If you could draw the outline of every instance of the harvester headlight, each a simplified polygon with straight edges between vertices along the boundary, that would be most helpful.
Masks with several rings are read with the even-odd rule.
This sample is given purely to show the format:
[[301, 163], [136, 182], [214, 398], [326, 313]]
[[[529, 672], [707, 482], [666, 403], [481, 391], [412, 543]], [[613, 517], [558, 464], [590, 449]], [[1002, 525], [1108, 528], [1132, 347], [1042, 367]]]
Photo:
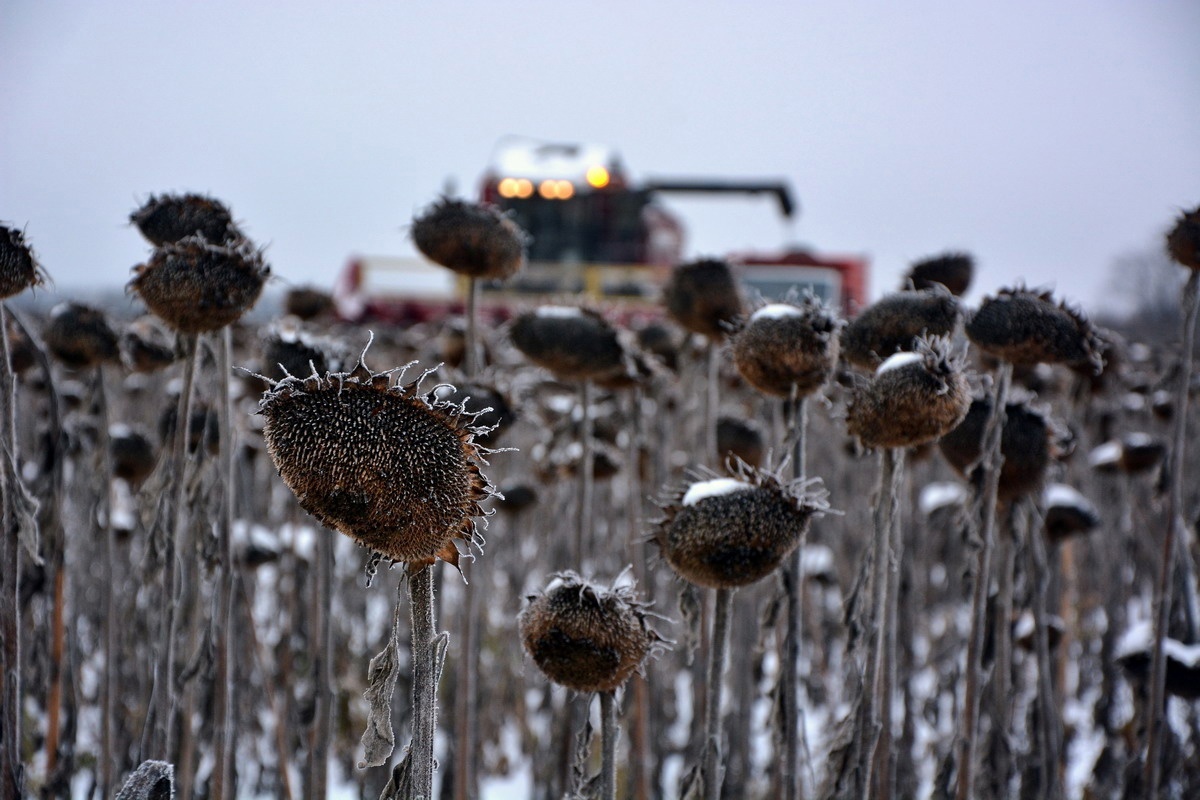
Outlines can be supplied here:
[[512, 178], [504, 178], [499, 182], [498, 189], [499, 194], [505, 198], [512, 198], [518, 196], [519, 192], [519, 181]]
[[596, 165], [589, 168], [586, 173], [586, 180], [588, 184], [594, 188], [600, 189], [606, 187], [610, 181], [610, 175], [608, 170], [604, 166]]
[[532, 181], [523, 178], [516, 180], [516, 196], [522, 199], [526, 199], [532, 196], [534, 189]]

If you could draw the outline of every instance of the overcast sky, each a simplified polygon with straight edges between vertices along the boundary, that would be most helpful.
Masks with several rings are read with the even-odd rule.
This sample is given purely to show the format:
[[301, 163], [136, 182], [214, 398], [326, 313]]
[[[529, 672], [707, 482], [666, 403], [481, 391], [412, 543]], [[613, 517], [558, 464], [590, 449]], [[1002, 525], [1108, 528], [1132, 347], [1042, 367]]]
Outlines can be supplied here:
[[972, 251], [981, 265], [972, 299], [1018, 280], [1049, 286], [1092, 309], [1101, 305], [1113, 259], [1155, 246], [1179, 210], [1200, 203], [1200, 8], [1195, 0], [967, 3], [959, 2], [551, 2], [389, 3], [66, 2], [59, 0], [0, 0], [0, 219], [23, 227], [59, 288], [123, 284], [148, 249], [125, 219], [150, 192], [205, 191], [225, 199], [285, 282], [328, 287], [350, 253], [411, 255], [405, 225], [448, 184], [472, 196], [497, 140], [507, 134], [612, 144], [635, 176], [787, 178], [803, 205], [798, 221], [785, 225], [769, 201], [732, 198], [671, 202], [688, 223], [691, 254], [709, 255], [802, 242], [821, 252], [866, 254], [872, 261], [872, 294], [893, 290], [911, 260], [952, 247]]

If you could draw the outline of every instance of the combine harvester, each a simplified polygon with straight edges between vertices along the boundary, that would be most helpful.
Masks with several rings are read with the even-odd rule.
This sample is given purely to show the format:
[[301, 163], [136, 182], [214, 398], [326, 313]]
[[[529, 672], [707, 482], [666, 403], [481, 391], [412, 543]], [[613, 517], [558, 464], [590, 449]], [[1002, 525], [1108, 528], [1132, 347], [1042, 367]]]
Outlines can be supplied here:
[[[508, 280], [481, 285], [480, 312], [495, 322], [507, 318], [518, 309], [574, 296], [609, 309], [628, 322], [660, 316], [659, 293], [672, 267], [683, 260], [685, 235], [682, 221], [658, 201], [667, 193], [773, 195], [784, 218], [793, 218], [797, 208], [786, 181], [733, 181], [709, 179], [630, 180], [616, 151], [599, 145], [559, 144], [512, 138], [501, 141], [481, 182], [480, 199], [505, 210], [531, 237], [526, 268]], [[333, 297], [340, 317], [348, 321], [381, 320], [404, 325], [462, 312], [467, 283], [449, 271], [420, 259], [356, 256], [349, 259], [336, 284]], [[748, 296], [779, 300], [791, 289], [807, 290], [851, 315], [866, 304], [868, 262], [860, 256], [821, 256], [804, 249], [728, 254]]]

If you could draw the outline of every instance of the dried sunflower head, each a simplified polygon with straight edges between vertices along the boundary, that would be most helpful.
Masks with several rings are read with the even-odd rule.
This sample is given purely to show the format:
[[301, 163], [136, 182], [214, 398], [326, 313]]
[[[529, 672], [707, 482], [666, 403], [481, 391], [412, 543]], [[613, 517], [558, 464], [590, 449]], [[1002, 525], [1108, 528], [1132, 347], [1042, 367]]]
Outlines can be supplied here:
[[74, 302], [64, 302], [51, 309], [43, 335], [48, 350], [67, 367], [74, 369], [83, 369], [116, 359], [118, 355], [118, 339], [103, 312], [92, 307]]
[[760, 392], [779, 397], [789, 397], [794, 388], [800, 396], [807, 396], [821, 387], [831, 374], [837, 361], [839, 345], [837, 334], [839, 323], [835, 315], [811, 295], [799, 301], [767, 304], [756, 310], [734, 334], [731, 348], [734, 363], [742, 377]]
[[114, 423], [109, 430], [109, 446], [114, 474], [134, 487], [140, 486], [153, 471], [157, 460], [157, 455], [154, 445], [146, 434], [127, 425]]
[[45, 274], [30, 245], [26, 242], [22, 231], [0, 223], [0, 300], [15, 295], [29, 288], [41, 285], [45, 282]]
[[993, 297], [985, 298], [980, 307], [965, 324], [966, 332], [971, 341], [984, 351], [1012, 364], [1061, 363], [1072, 365], [1088, 365], [1095, 373], [1101, 368], [1100, 344], [1092, 327], [1082, 313], [1062, 303], [1055, 303], [1050, 293], [1034, 291], [1020, 286], [1012, 289], [1002, 289]]
[[852, 364], [864, 369], [873, 370], [896, 352], [913, 350], [915, 340], [919, 337], [949, 336], [953, 334], [960, 314], [958, 303], [954, 296], [940, 284], [927, 289], [912, 291], [902, 291], [886, 296], [864, 310], [843, 329], [841, 339], [842, 356]]
[[151, 373], [167, 367], [176, 360], [177, 354], [166, 333], [151, 315], [145, 315], [129, 324], [120, 336], [119, 347], [123, 363], [131, 371], [137, 373]]
[[261, 333], [263, 373], [273, 380], [279, 380], [289, 375], [300, 377], [341, 370], [347, 362], [354, 363], [354, 356], [347, 352], [341, 341], [329, 337], [318, 335], [298, 324], [294, 318], [285, 318], [271, 324]]
[[657, 358], [668, 369], [674, 372], [677, 368], [679, 352], [683, 344], [677, 328], [661, 321], [652, 321], [637, 330], [635, 335], [640, 348], [647, 353]]
[[610, 588], [587, 581], [574, 572], [557, 573], [542, 592], [531, 596], [519, 619], [520, 634], [526, 651], [538, 667], [551, 681], [578, 692], [604, 692], [616, 690], [638, 669], [662, 640], [646, 623], [646, 606], [637, 600], [632, 588], [624, 584]]
[[543, 306], [531, 311], [520, 314], [510, 323], [509, 336], [514, 345], [532, 362], [549, 370], [562, 380], [593, 380], [626, 373], [633, 369], [628, 348], [617, 328], [598, 313], [589, 309], [570, 306]]
[[465, 408], [467, 412], [476, 416], [476, 424], [482, 431], [476, 435], [476, 441], [487, 446], [493, 446], [516, 420], [518, 416], [501, 390], [494, 385], [478, 381], [458, 382], [454, 385], [444, 384], [438, 387], [435, 393], [438, 400]]
[[26, 334], [13, 317], [9, 316], [6, 320], [6, 328], [9, 348], [10, 364], [13, 373], [20, 375], [27, 371], [37, 363], [37, 353], [35, 347]]
[[935, 284], [939, 284], [947, 289], [951, 294], [960, 297], [968, 290], [973, 276], [974, 266], [973, 258], [969, 254], [960, 252], [950, 252], [920, 260], [914, 263], [907, 276], [907, 281], [916, 291], [931, 288]]
[[[1040, 488], [1051, 459], [1051, 443], [1054, 431], [1045, 414], [1022, 400], [1006, 403], [1005, 423], [1001, 436], [1001, 451], [1003, 459], [999, 480], [998, 496], [1002, 501], [1014, 499]], [[939, 440], [938, 446], [946, 460], [964, 477], [973, 478], [977, 475], [985, 431], [993, 410], [993, 400], [989, 393], [973, 401], [963, 421]]]
[[732, 455], [734, 463], [740, 461], [756, 468], [761, 466], [765, 455], [766, 447], [765, 438], [760, 427], [752, 422], [735, 417], [720, 416], [717, 421], [716, 435], [718, 456], [723, 463]]
[[304, 321], [309, 321], [332, 311], [334, 304], [332, 295], [325, 291], [312, 287], [298, 287], [289, 290], [285, 296], [284, 307], [285, 313]]
[[1064, 484], [1055, 483], [1047, 486], [1043, 492], [1043, 504], [1046, 508], [1044, 525], [1045, 531], [1052, 541], [1061, 541], [1073, 536], [1087, 533], [1099, 526], [1101, 519], [1096, 507], [1084, 496], [1074, 488]]
[[[219, 422], [216, 414], [202, 404], [192, 410], [188, 425], [186, 447], [189, 454], [197, 452], [202, 446], [209, 455], [216, 455], [220, 450]], [[178, 416], [177, 403], [173, 401], [165, 407], [158, 421], [158, 431], [160, 442], [170, 442], [174, 440]], [[179, 384], [175, 383], [170, 394], [178, 395]]]
[[669, 316], [687, 330], [717, 340], [724, 338], [728, 329], [743, 312], [741, 294], [730, 265], [723, 260], [703, 259], [674, 267], [664, 290], [664, 302]]
[[784, 483], [773, 471], [757, 469], [735, 461], [732, 478], [701, 474], [695, 481], [671, 494], [663, 504], [664, 517], [656, 525], [654, 537], [665, 560], [681, 577], [698, 586], [713, 588], [733, 588], [753, 583], [775, 570], [800, 542], [813, 518], [827, 510], [824, 491], [809, 491], [810, 482]]
[[149, 261], [134, 268], [135, 276], [128, 285], [145, 303], [153, 313], [178, 332], [192, 334], [214, 331], [234, 322], [257, 301], [269, 272], [261, 252], [245, 241], [223, 245], [212, 244], [200, 236], [191, 236], [158, 247]]
[[204, 195], [189, 193], [181, 195], [168, 194], [151, 196], [140, 208], [131, 213], [130, 220], [148, 241], [157, 246], [174, 243], [190, 236], [198, 236], [211, 243], [219, 244], [244, 238], [234, 223], [229, 209], [219, 200]]
[[1119, 463], [1120, 468], [1126, 473], [1135, 474], [1147, 471], [1153, 468], [1163, 461], [1167, 453], [1167, 445], [1163, 440], [1141, 431], [1125, 433], [1120, 442], [1121, 448]]
[[1167, 251], [1176, 262], [1185, 267], [1192, 270], [1200, 270], [1200, 206], [1190, 211], [1185, 211], [1180, 215], [1171, 231], [1167, 234], [1166, 241]]
[[443, 197], [414, 219], [411, 232], [414, 243], [423, 254], [435, 263], [468, 277], [495, 280], [502, 280], [518, 272], [524, 264], [526, 235], [515, 222], [493, 206]]
[[267, 448], [285, 483], [292, 489], [302, 507], [326, 525], [394, 561], [406, 562], [413, 571], [440, 558], [457, 566], [459, 556], [454, 539], [477, 543], [476, 520], [484, 514], [480, 504], [492, 491], [480, 468], [486, 451], [474, 442], [474, 415], [419, 388], [422, 379], [403, 384], [404, 369], [375, 374], [361, 360], [351, 372], [281, 379], [264, 396], [260, 405]]
[[880, 365], [871, 380], [856, 384], [847, 409], [847, 426], [850, 434], [857, 437], [865, 447], [912, 447], [938, 439], [959, 424], [968, 411], [970, 398], [961, 355], [952, 355], [949, 340], [940, 337], [929, 340], [917, 339], [917, 351], [896, 353]]

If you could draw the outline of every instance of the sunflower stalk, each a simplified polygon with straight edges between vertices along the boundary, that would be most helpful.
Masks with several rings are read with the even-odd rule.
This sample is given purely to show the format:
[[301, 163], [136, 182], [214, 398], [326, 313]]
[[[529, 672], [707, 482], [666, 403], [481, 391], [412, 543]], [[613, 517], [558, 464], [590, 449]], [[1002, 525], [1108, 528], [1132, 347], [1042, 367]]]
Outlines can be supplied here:
[[[782, 788], [784, 800], [794, 800], [803, 795], [803, 766], [801, 758], [807, 751], [801, 714], [799, 667], [803, 621], [804, 580], [803, 558], [806, 535], [786, 561], [784, 575], [784, 583], [787, 593], [787, 611], [784, 650], [781, 669], [782, 709], [779, 723], [783, 728]], [[793, 391], [793, 397], [784, 402], [792, 408], [792, 474], [795, 479], [804, 480], [806, 475], [807, 399]]]
[[724, 587], [715, 590], [715, 600], [713, 608], [713, 623], [706, 680], [705, 719], [705, 742], [703, 762], [705, 800], [720, 800], [723, 774], [721, 708], [723, 680], [728, 654], [730, 635], [729, 626], [733, 588]]
[[15, 438], [15, 378], [11, 370], [5, 306], [0, 305], [0, 399], [4, 402], [0, 412], [0, 485], [2, 495], [0, 513], [2, 548], [0, 552], [3, 572], [0, 576], [0, 639], [3, 649], [0, 675], [3, 681], [0, 705], [4, 708], [0, 730], [0, 794], [9, 797], [20, 797], [23, 793], [23, 768], [19, 744], [22, 740], [22, 704], [19, 595], [18, 588], [20, 572], [20, 545], [17, 521], [11, 499], [18, 479], [15, 468], [16, 443]]
[[600, 703], [602, 752], [601, 763], [600, 800], [616, 800], [616, 746], [619, 731], [614, 691], [599, 692]]
[[224, 477], [218, 525], [218, 542], [220, 565], [216, 587], [217, 594], [214, 625], [216, 665], [214, 701], [214, 765], [212, 773], [210, 796], [216, 800], [234, 796], [233, 776], [234, 696], [235, 681], [232, 643], [236, 641], [233, 612], [235, 569], [231, 539], [234, 519], [235, 487], [235, 452], [232, 425], [232, 402], [230, 388], [230, 376], [232, 357], [232, 333], [227, 325], [220, 332], [221, 341], [218, 351], [219, 389], [218, 421]]
[[881, 800], [889, 800], [896, 794], [897, 760], [893, 715], [895, 692], [898, 680], [898, 635], [900, 606], [900, 567], [903, 556], [903, 543], [899, 511], [899, 497], [903, 474], [905, 451], [896, 447], [893, 451], [896, 464], [891, 479], [888, 526], [889, 530], [888, 585], [887, 590], [886, 621], [880, 694], [881, 714], [881, 736], [877, 756], [877, 797]]
[[865, 799], [871, 795], [877, 763], [877, 749], [886, 755], [891, 749], [891, 730], [885, 724], [891, 717], [887, 710], [881, 716], [881, 708], [890, 705], [891, 699], [885, 675], [889, 660], [887, 645], [889, 584], [895, 580], [891, 555], [892, 521], [898, 505], [899, 478], [903, 467], [903, 450], [887, 447], [880, 450], [880, 475], [877, 500], [874, 512], [874, 535], [872, 549], [872, 588], [871, 641], [865, 670], [866, 684], [863, 707], [863, 745], [860, 752], [864, 762], [861, 796]]
[[[636, 585], [647, 587], [653, 586], [647, 581], [647, 549], [642, 533], [642, 487], [640, 470], [638, 466], [642, 442], [642, 408], [643, 390], [638, 383], [629, 393], [631, 427], [628, 435], [626, 461], [628, 531], [627, 546], [632, 561]], [[654, 760], [651, 749], [650, 723], [651, 705], [649, 688], [645, 676], [635, 676], [633, 680], [632, 717], [630, 749], [630, 761], [633, 774], [632, 795], [635, 800], [650, 800], [653, 793], [651, 785]]]
[[[97, 421], [96, 458], [98, 475], [102, 476], [98, 498], [98, 513], [103, 541], [103, 571], [104, 577], [102, 602], [105, 608], [103, 626], [104, 648], [104, 669], [103, 673], [98, 787], [103, 797], [110, 795], [113, 784], [114, 754], [116, 749], [113, 741], [116, 712], [116, 679], [119, 661], [117, 650], [116, 575], [115, 534], [112, 523], [112, 492], [108, 402], [102, 365], [98, 364], [94, 368], [92, 394], [94, 399]], [[58, 628], [61, 624], [62, 603], [56, 603], [55, 616], [55, 647], [60, 660], [62, 645]], [[51, 701], [53, 716], [57, 717], [61, 685], [52, 687]], [[59, 562], [55, 577], [57, 597], [59, 583], [64, 581], [64, 564]], [[57, 741], [57, 730], [53, 738]]]
[[1145, 789], [1150, 796], [1157, 792], [1162, 768], [1162, 740], [1164, 736], [1166, 663], [1164, 647], [1171, 614], [1172, 597], [1170, 583], [1175, 564], [1176, 538], [1186, 538], [1186, 525], [1181, 517], [1183, 501], [1183, 478], [1187, 437], [1186, 430], [1192, 358], [1195, 345], [1195, 333], [1198, 309], [1200, 305], [1200, 270], [1191, 269], [1183, 293], [1183, 344], [1175, 401], [1175, 413], [1166, 514], [1166, 530], [1163, 536], [1158, 578], [1154, 593], [1154, 634], [1151, 664], [1151, 689], [1145, 765]]
[[[466, 800], [476, 794], [474, 765], [476, 749], [477, 693], [479, 655], [479, 620], [482, 603], [482, 575], [462, 586], [462, 611], [459, 622], [460, 651], [456, 677], [454, 741], [454, 800]], [[467, 293], [465, 341], [463, 367], [464, 376], [469, 382], [477, 376], [481, 362], [478, 335], [478, 311], [479, 281], [475, 276], [469, 276]]]
[[427, 565], [409, 577], [409, 588], [411, 617], [413, 702], [412, 725], [412, 740], [409, 754], [412, 772], [412, 797], [433, 800], [434, 744], [436, 725], [436, 689], [440, 672], [439, 651], [444, 658], [446, 640], [444, 636], [438, 636], [435, 629], [434, 611], [433, 566]]
[[593, 434], [592, 406], [593, 400], [593, 383], [586, 379], [581, 382], [580, 389], [581, 424], [580, 432], [581, 452], [579, 467], [579, 499], [576, 538], [573, 556], [573, 566], [582, 568], [589, 553], [593, 531], [592, 526], [592, 518], [594, 501]]
[[1040, 708], [1037, 715], [1039, 727], [1037, 735], [1043, 780], [1043, 797], [1053, 800], [1063, 797], [1062, 772], [1061, 768], [1062, 736], [1058, 705], [1052, 679], [1053, 670], [1049, 647], [1048, 598], [1051, 576], [1044, 538], [1041, 534], [1044, 524], [1029, 525], [1029, 519], [1034, 509], [1026, 498], [1016, 513], [1020, 515], [1020, 525], [1025, 538], [1029, 572], [1033, 585], [1033, 607], [1037, 685], [1036, 698]]
[[189, 426], [192, 409], [194, 380], [198, 359], [197, 337], [193, 334], [181, 334], [181, 342], [185, 354], [181, 389], [176, 408], [174, 438], [169, 460], [159, 466], [168, 468], [169, 493], [166, 506], [160, 508], [153, 535], [163, 536], [161, 557], [163, 562], [162, 585], [163, 614], [151, 687], [151, 696], [144, 723], [139, 750], [139, 758], [146, 756], [153, 750], [161, 759], [169, 761], [173, 756], [176, 730], [174, 719], [178, 696], [175, 642], [178, 635], [177, 608], [181, 601], [181, 584], [178, 567], [177, 538], [186, 518], [183, 500], [185, 493]]
[[310, 734], [306, 784], [308, 797], [326, 797], [329, 753], [332, 734], [332, 705], [334, 697], [333, 676], [333, 627], [332, 606], [334, 559], [334, 544], [332, 535], [319, 536], [317, 552], [316, 621], [317, 632], [313, 645], [315, 716]]
[[997, 373], [991, 416], [985, 430], [981, 459], [983, 481], [973, 517], [980, 521], [980, 543], [973, 591], [971, 632], [968, 644], [962, 722], [958, 730], [956, 800], [967, 800], [971, 797], [979, 713], [984, 672], [982, 657], [986, 626], [986, 609], [995, 540], [995, 519], [1001, 467], [1003, 463], [1001, 441], [1006, 415], [1007, 398], [1012, 376], [1012, 364], [1001, 360]]

